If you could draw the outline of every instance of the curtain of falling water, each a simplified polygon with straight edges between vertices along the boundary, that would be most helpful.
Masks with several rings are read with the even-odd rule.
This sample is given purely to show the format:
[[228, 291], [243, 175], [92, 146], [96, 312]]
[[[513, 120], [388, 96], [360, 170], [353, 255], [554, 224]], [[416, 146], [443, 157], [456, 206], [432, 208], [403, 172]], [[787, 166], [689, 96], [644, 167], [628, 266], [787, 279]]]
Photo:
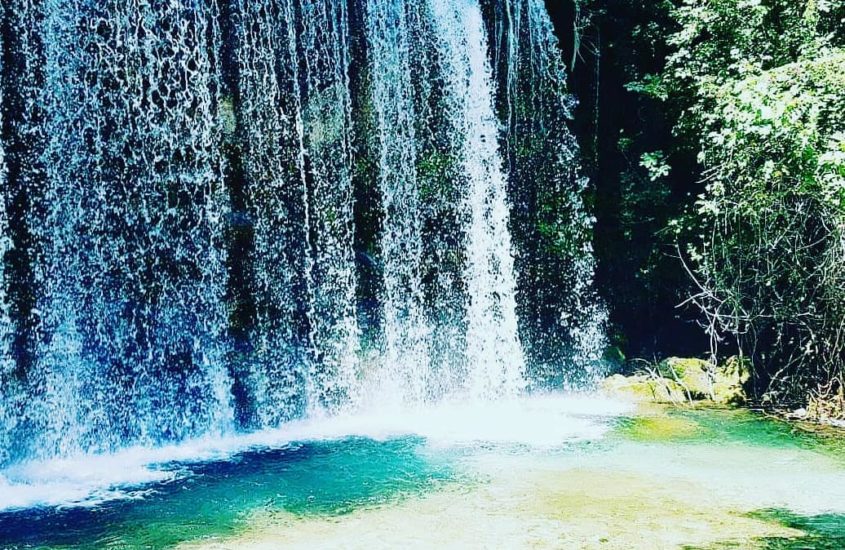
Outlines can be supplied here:
[[309, 342], [307, 322], [311, 292], [310, 278], [311, 260], [308, 244], [310, 220], [308, 216], [304, 158], [295, 25], [292, 0], [239, 1], [239, 37], [238, 60], [240, 95], [238, 110], [248, 202], [254, 228], [254, 246], [251, 275], [257, 310], [252, 339], [256, 350], [248, 385], [253, 394], [256, 422], [260, 426], [269, 426], [294, 416], [305, 408], [304, 389], [306, 384]]
[[422, 401], [426, 396], [426, 379], [429, 373], [429, 327], [423, 311], [422, 278], [421, 210], [416, 168], [417, 148], [412, 73], [411, 45], [411, 28], [408, 11], [409, 3], [399, 0], [367, 0], [366, 33], [370, 48], [372, 101], [378, 132], [378, 185], [381, 192], [383, 215], [381, 242], [384, 292], [382, 298], [384, 341], [384, 356], [373, 384], [380, 387], [376, 392], [388, 399], [399, 401]]
[[[498, 86], [498, 108], [500, 120], [505, 121], [502, 144], [508, 168], [515, 256], [515, 272], [518, 278], [518, 308], [520, 331], [534, 379], [562, 378], [576, 386], [595, 377], [604, 343], [603, 326], [605, 317], [592, 286], [595, 265], [591, 247], [591, 231], [594, 220], [584, 207], [583, 196], [588, 181], [580, 174], [577, 143], [568, 128], [574, 101], [567, 93], [566, 71], [544, 0], [481, 0], [492, 45], [494, 77]], [[563, 368], [574, 363], [577, 368]]]
[[359, 335], [355, 314], [355, 295], [356, 281], [353, 249], [354, 231], [353, 227], [351, 105], [349, 85], [349, 36], [346, 0], [300, 0], [299, 5], [300, 36], [299, 57], [304, 68], [302, 98], [305, 155], [309, 185], [309, 202], [311, 213], [311, 248], [313, 256], [313, 302], [311, 316], [312, 337], [315, 351], [315, 360], [312, 366], [310, 398], [312, 408], [336, 409], [354, 397], [358, 344]]
[[467, 374], [467, 319], [466, 315], [467, 289], [464, 273], [466, 262], [466, 217], [463, 206], [463, 168], [461, 164], [461, 148], [454, 145], [454, 137], [459, 131], [461, 117], [457, 116], [452, 96], [443, 81], [444, 63], [442, 52], [435, 46], [439, 41], [438, 31], [426, 2], [418, 2], [408, 8], [410, 47], [411, 69], [415, 115], [415, 165], [419, 199], [422, 297], [425, 317], [429, 326], [428, 365], [425, 381], [425, 398], [436, 399], [463, 387]]
[[351, 113], [348, 78], [347, 19], [345, 2], [338, 0], [272, 0], [240, 3], [241, 44], [239, 59], [241, 98], [239, 117], [244, 135], [247, 190], [255, 226], [253, 273], [259, 303], [255, 329], [258, 359], [253, 371], [253, 390], [258, 398], [257, 413], [260, 425], [273, 425], [303, 410], [335, 409], [350, 400], [357, 361], [358, 332], [355, 316], [355, 279], [353, 251], [351, 153]]
[[31, 416], [37, 422], [38, 452], [52, 454], [112, 448], [126, 441], [161, 442], [231, 426], [230, 385], [223, 361], [226, 323], [222, 225], [228, 202], [223, 188], [217, 119], [219, 81], [216, 54], [219, 38], [214, 7], [200, 0], [183, 3], [63, 0], [46, 1], [43, 34], [45, 58], [43, 104], [47, 142], [43, 158], [46, 180], [42, 198], [44, 218], [36, 227], [42, 251], [37, 273], [41, 294], [38, 304], [45, 336], [37, 355]]
[[498, 146], [498, 129], [494, 109], [494, 86], [487, 57], [487, 44], [480, 8], [476, 0], [430, 0], [429, 5], [438, 30], [438, 46], [442, 50], [445, 92], [452, 104], [451, 115], [457, 123], [452, 146], [458, 151], [464, 180], [462, 203], [466, 213], [465, 245], [467, 252], [464, 279], [467, 289], [467, 382], [470, 395], [477, 398], [517, 393], [522, 387], [524, 362], [517, 332], [515, 289], [506, 186], [506, 179]]
[[[513, 272], [504, 171], [497, 143], [497, 126], [494, 109], [494, 88], [487, 59], [486, 39], [479, 4], [467, 1], [429, 2], [411, 8], [403, 2], [372, 2], [368, 3], [368, 31], [373, 67], [372, 97], [378, 120], [380, 145], [379, 182], [384, 202], [382, 245], [385, 285], [384, 312], [386, 358], [383, 370], [396, 382], [404, 399], [417, 401], [449, 394], [468, 394], [475, 398], [516, 393], [522, 386], [523, 357], [517, 334]], [[464, 319], [448, 326], [462, 328], [464, 336], [455, 340], [465, 346], [435, 368], [430, 363], [443, 319], [432, 297], [438, 294], [459, 299]], [[437, 215], [440, 199], [452, 192], [457, 205], [456, 224], [444, 224], [436, 229], [445, 246], [433, 248], [424, 243], [424, 221]], [[454, 285], [446, 262], [438, 274], [436, 262], [450, 246], [460, 266], [461, 285]], [[424, 277], [437, 282], [424, 294]], [[435, 178], [426, 177], [432, 165], [446, 165], [435, 170]], [[413, 71], [420, 62], [432, 69]], [[441, 187], [429, 189], [437, 177]], [[423, 45], [413, 40], [421, 36]]]
[[29, 0], [10, 0], [4, 7], [2, 23], [3, 45], [2, 87], [3, 103], [2, 138], [5, 157], [3, 200], [8, 222], [4, 236], [9, 239], [3, 260], [4, 289], [15, 332], [10, 356], [4, 359], [14, 362], [4, 374], [0, 390], [5, 416], [0, 415], [0, 440], [16, 444], [2, 448], [0, 459], [16, 459], [27, 455], [30, 450], [28, 435], [31, 422], [25, 404], [34, 397], [26, 384], [33, 364], [32, 351], [36, 335], [37, 311], [33, 306], [34, 294], [33, 268], [38, 252], [31, 233], [40, 216], [30, 212], [33, 200], [41, 188], [43, 178], [38, 155], [42, 148], [44, 133], [38, 122], [42, 116], [38, 99], [41, 88], [43, 58], [41, 54], [40, 25], [42, 13], [40, 2]]
[[[6, 285], [5, 258], [13, 243], [9, 237], [9, 226], [5, 200], [8, 195], [7, 170], [3, 141], [0, 139], [0, 464], [9, 459], [8, 455], [11, 444], [11, 426], [16, 420], [15, 416], [18, 397], [17, 386], [15, 379], [15, 364], [12, 351], [12, 343], [14, 336], [14, 329], [10, 316], [10, 308]], [[0, 87], [0, 128], [3, 127], [4, 104], [2, 87]], [[3, 60], [0, 54], [0, 75], [3, 74]], [[0, 53], [3, 51], [2, 35], [0, 35]]]
[[[552, 346], [588, 347], [598, 333], [589, 288], [592, 265], [573, 141], [565, 126], [569, 107], [551, 28], [541, 0], [350, 0], [363, 8], [361, 28], [349, 28], [346, 0], [231, 0], [234, 45], [222, 68], [218, 3], [205, 0], [122, 2], [115, 0], [10, 0], [3, 36], [15, 67], [1, 67], [4, 116], [0, 179], [7, 210], [0, 209], [3, 290], [0, 294], [0, 463], [10, 460], [11, 440], [18, 458], [106, 450], [133, 443], [155, 443], [229, 429], [237, 420], [243, 428], [272, 427], [297, 416], [335, 411], [360, 404], [415, 404], [447, 397], [489, 398], [516, 394], [525, 384], [520, 334], [533, 346], [549, 333]], [[353, 248], [353, 169], [378, 199], [357, 208], [378, 210], [367, 253], [377, 255], [378, 340], [379, 359], [360, 365]], [[562, 262], [533, 237], [540, 222], [575, 245]], [[226, 241], [229, 184], [236, 179], [239, 221], [244, 251]], [[352, 93], [366, 113], [356, 113], [373, 131], [352, 136]], [[226, 285], [251, 302], [229, 318]], [[549, 288], [535, 288], [539, 276], [558, 269], [562, 277]], [[532, 328], [538, 318], [552, 318], [556, 333]], [[356, 39], [361, 59], [350, 60], [350, 39]], [[357, 69], [362, 90], [353, 89], [348, 76]], [[224, 93], [221, 74], [235, 75]], [[228, 334], [246, 341], [231, 349]], [[239, 167], [225, 167], [224, 151]], [[227, 272], [225, 262], [244, 262]]]

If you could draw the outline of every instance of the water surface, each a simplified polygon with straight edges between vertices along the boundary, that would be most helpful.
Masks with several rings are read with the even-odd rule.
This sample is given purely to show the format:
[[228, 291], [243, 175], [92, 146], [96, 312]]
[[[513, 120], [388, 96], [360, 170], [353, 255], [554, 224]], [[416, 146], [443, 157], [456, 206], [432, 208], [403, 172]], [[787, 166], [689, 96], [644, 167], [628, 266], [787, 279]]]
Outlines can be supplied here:
[[[812, 433], [743, 410], [636, 408], [597, 397], [541, 396], [485, 405], [452, 404], [429, 410], [373, 414], [303, 423], [288, 430], [235, 438], [213, 451], [211, 442], [186, 446], [157, 455], [123, 454], [127, 476], [134, 469], [159, 476], [151, 481], [82, 484], [93, 476], [56, 475], [58, 469], [80, 467], [85, 461], [64, 461], [61, 466], [43, 464], [4, 472], [5, 482], [20, 493], [21, 484], [42, 488], [28, 499], [7, 500], [0, 516], [0, 547], [19, 548], [145, 548], [200, 547], [223, 548], [325, 547], [368, 548], [454, 546], [580, 548], [841, 548], [845, 542], [845, 460], [842, 436]], [[51, 494], [51, 486], [67, 492], [62, 502], [36, 496]], [[115, 460], [100, 463], [121, 470]]]

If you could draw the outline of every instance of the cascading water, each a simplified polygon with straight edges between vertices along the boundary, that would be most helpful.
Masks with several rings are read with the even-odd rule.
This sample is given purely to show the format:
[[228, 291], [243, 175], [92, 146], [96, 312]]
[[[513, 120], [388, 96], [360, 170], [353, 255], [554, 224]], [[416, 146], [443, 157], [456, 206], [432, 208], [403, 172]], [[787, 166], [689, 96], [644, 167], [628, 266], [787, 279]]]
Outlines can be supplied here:
[[219, 68], [215, 55], [220, 39], [212, 6], [204, 3], [158, 5], [56, 0], [43, 4], [42, 34], [44, 62], [42, 104], [46, 145], [41, 158], [46, 181], [37, 198], [42, 221], [33, 229], [40, 246], [37, 281], [40, 291], [37, 303], [44, 336], [36, 352], [37, 369], [28, 381], [39, 398], [29, 403], [37, 450], [49, 454], [115, 447], [126, 441], [157, 442], [226, 428], [231, 424], [230, 385], [224, 359], [226, 321], [222, 225], [228, 201], [223, 186], [217, 119]]
[[421, 209], [416, 170], [417, 151], [411, 58], [411, 29], [407, 4], [401, 0], [368, 0], [366, 4], [366, 30], [370, 49], [372, 73], [371, 93], [378, 134], [378, 183], [381, 194], [384, 219], [380, 242], [383, 262], [384, 293], [383, 297], [384, 355], [376, 384], [381, 386], [378, 393], [390, 396], [397, 401], [425, 399], [429, 362], [430, 328], [424, 315], [422, 287]]
[[[479, 5], [468, 2], [428, 2], [417, 6], [372, 0], [368, 4], [368, 36], [372, 53], [372, 92], [379, 133], [379, 182], [384, 202], [382, 240], [385, 286], [385, 368], [380, 372], [392, 382], [391, 396], [413, 401], [465, 394], [477, 398], [516, 393], [522, 384], [523, 359], [517, 334], [514, 284], [504, 176], [497, 143], [497, 126], [493, 106], [493, 89]], [[432, 367], [433, 350], [445, 340], [436, 338], [441, 327], [444, 296], [447, 304], [458, 304], [460, 319], [447, 325], [461, 327], [463, 350], [453, 345], [450, 356]], [[454, 219], [439, 226], [441, 247], [427, 247], [425, 221], [442, 213], [441, 191], [453, 197]], [[412, 56], [433, 67], [415, 74]], [[425, 278], [436, 281], [425, 293]], [[458, 269], [450, 269], [447, 249]], [[431, 181], [432, 164], [438, 181]]]
[[482, 398], [503, 394], [515, 394], [523, 383], [523, 356], [517, 333], [515, 289], [505, 177], [497, 142], [497, 125], [493, 105], [494, 97], [482, 17], [478, 4], [465, 0], [446, 2], [434, 0], [428, 3], [441, 40], [439, 44], [444, 71], [444, 82], [455, 127], [454, 147], [459, 153], [464, 190], [461, 202], [467, 224], [465, 231], [466, 263], [463, 276], [467, 289], [466, 319], [467, 331], [467, 388], [472, 397]]
[[[14, 335], [14, 329], [10, 316], [10, 307], [5, 283], [0, 288], [0, 463], [5, 462], [8, 458], [11, 441], [11, 434], [17, 421], [16, 416], [19, 396], [16, 390], [15, 371], [16, 367], [12, 351], [12, 342]], [[9, 222], [6, 209], [5, 198], [7, 194], [7, 170], [4, 144], [0, 139], [0, 191], [4, 200], [0, 201], [0, 259], [4, 259], [13, 244], [9, 236]], [[2, 90], [0, 87], [0, 129], [3, 125], [4, 102]], [[5, 261], [0, 261], [0, 281], [6, 281]], [[0, 75], [3, 70], [3, 60], [0, 56]], [[2, 35], [0, 35], [0, 52], [3, 51]]]
[[348, 83], [347, 18], [344, 3], [331, 0], [294, 2], [290, 0], [246, 2], [239, 2], [240, 44], [238, 59], [240, 94], [238, 113], [243, 135], [247, 193], [255, 227], [252, 274], [257, 300], [255, 335], [258, 358], [253, 373], [257, 415], [261, 426], [275, 425], [307, 409], [336, 408], [346, 400], [353, 387], [358, 334], [354, 313], [355, 281], [353, 253], [350, 100]]
[[[478, 400], [515, 395], [527, 385], [540, 329], [530, 330], [539, 314], [572, 318], [568, 327], [599, 326], [588, 306], [591, 263], [574, 143], [565, 128], [564, 74], [541, 0], [248, 0], [121, 3], [115, 0], [17, 0], [4, 14], [2, 83], [0, 100], [15, 107], [1, 126], [0, 175], [6, 209], [0, 210], [3, 291], [0, 295], [0, 462], [108, 450], [132, 444], [153, 445], [208, 433], [275, 427], [293, 418], [374, 406], [423, 404], [445, 398]], [[555, 261], [530, 238], [541, 222], [558, 232], [561, 247], [572, 245], [560, 270], [575, 279], [554, 289], [575, 295], [538, 314], [530, 295], [539, 281], [532, 254], [547, 271]], [[558, 343], [576, 348], [584, 338], [572, 329]], [[362, 304], [362, 287], [375, 289], [376, 304]], [[530, 345], [525, 359], [521, 343], [525, 334]], [[367, 273], [355, 259], [367, 255]], [[362, 311], [375, 321], [358, 324]]]
[[313, 267], [312, 275], [313, 295], [311, 318], [311, 332], [315, 353], [312, 371], [314, 407], [334, 411], [355, 398], [357, 358], [359, 333], [355, 313], [355, 295], [356, 281], [353, 246], [354, 235], [353, 216], [351, 105], [349, 82], [348, 16], [345, 2], [338, 0], [301, 2], [299, 10], [301, 19], [300, 54], [304, 59], [303, 116], [311, 214]]
[[[604, 314], [592, 285], [595, 265], [591, 239], [594, 219], [583, 206], [587, 180], [579, 172], [577, 143], [568, 126], [575, 100], [566, 93], [566, 70], [544, 0], [481, 0], [491, 44], [499, 117], [504, 123], [502, 147], [508, 169], [508, 193], [512, 204], [511, 219], [517, 280], [520, 333], [525, 349], [531, 377], [537, 380], [563, 380], [565, 384], [578, 387], [595, 379], [601, 372], [601, 354], [604, 347]], [[571, 364], [573, 368], [561, 369], [560, 364]]]
[[253, 393], [255, 423], [261, 426], [272, 425], [292, 416], [302, 408], [307, 346], [306, 309], [311, 293], [309, 281], [300, 275], [309, 272], [310, 260], [307, 243], [309, 233], [303, 165], [301, 106], [297, 87], [295, 30], [293, 26], [293, 9], [290, 2], [252, 2], [248, 0], [239, 3], [239, 46], [238, 51], [239, 87], [238, 118], [243, 144], [243, 159], [249, 210], [254, 230], [254, 248], [251, 265], [251, 290], [255, 297], [256, 309], [252, 338], [255, 349], [248, 386]]
[[38, 17], [37, 5], [27, 0], [13, 3], [3, 14], [1, 43], [3, 48], [0, 96], [3, 102], [2, 123], [2, 143], [0, 147], [4, 152], [3, 209], [8, 221], [4, 228], [3, 283], [4, 308], [10, 316], [5, 351], [0, 389], [0, 444], [0, 463], [26, 458], [28, 451], [28, 416], [25, 404], [32, 398], [27, 382], [31, 361], [26, 352], [30, 352], [34, 341], [35, 316], [32, 312], [32, 259], [35, 255], [30, 228], [36, 222], [29, 217], [30, 194], [39, 188], [41, 179], [37, 162], [39, 151], [43, 150], [42, 133], [37, 122], [41, 114], [37, 100], [39, 92], [38, 33], [33, 23]]

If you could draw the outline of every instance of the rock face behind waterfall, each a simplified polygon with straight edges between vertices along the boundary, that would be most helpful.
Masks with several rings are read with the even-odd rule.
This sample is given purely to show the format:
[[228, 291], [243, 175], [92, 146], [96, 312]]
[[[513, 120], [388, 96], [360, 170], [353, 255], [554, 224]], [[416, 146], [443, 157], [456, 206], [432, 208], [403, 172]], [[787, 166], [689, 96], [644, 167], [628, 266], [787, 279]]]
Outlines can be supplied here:
[[577, 149], [566, 127], [570, 104], [554, 35], [541, 0], [251, 0], [127, 3], [110, 0], [10, 0], [3, 6], [0, 171], [4, 201], [0, 210], [0, 278], [0, 462], [149, 445], [235, 430], [272, 428], [302, 415], [331, 414], [360, 407], [418, 405], [447, 398], [490, 399], [516, 395], [533, 382], [589, 380], [601, 337], [601, 315], [591, 292], [590, 218], [580, 200], [586, 183], [578, 176]]

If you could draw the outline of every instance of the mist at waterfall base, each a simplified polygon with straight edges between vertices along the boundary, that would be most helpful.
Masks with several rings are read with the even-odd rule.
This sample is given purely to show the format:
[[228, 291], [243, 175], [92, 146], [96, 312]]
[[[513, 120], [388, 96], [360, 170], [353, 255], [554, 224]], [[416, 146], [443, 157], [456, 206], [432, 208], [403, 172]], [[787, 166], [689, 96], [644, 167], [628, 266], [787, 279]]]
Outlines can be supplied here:
[[0, 145], [2, 289], [0, 296], [0, 508], [97, 503], [145, 496], [213, 464], [259, 456], [285, 459], [298, 448], [333, 449], [352, 435], [371, 439], [351, 445], [398, 445], [400, 455], [409, 435], [432, 441], [522, 441], [551, 444], [601, 436], [605, 420], [584, 419], [577, 399], [525, 396], [531, 388], [585, 388], [601, 370], [602, 316], [592, 292], [591, 218], [584, 210], [575, 141], [565, 127], [572, 101], [565, 93], [565, 74], [543, 0], [249, 0], [134, 3], [78, 0], [12, 0], [4, 14]]

